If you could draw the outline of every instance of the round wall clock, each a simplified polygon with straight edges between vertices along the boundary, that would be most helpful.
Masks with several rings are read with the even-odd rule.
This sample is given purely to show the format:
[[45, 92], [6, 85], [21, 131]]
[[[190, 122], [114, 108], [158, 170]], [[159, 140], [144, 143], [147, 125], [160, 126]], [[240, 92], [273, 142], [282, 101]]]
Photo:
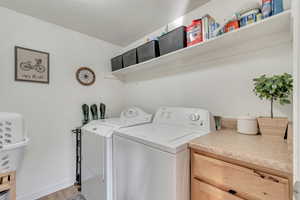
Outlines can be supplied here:
[[93, 84], [94, 84], [95, 80], [96, 80], [96, 76], [93, 70], [89, 68], [85, 67], [82, 67], [78, 69], [76, 73], [76, 77], [80, 84], [84, 85], [85, 86], [89, 86]]

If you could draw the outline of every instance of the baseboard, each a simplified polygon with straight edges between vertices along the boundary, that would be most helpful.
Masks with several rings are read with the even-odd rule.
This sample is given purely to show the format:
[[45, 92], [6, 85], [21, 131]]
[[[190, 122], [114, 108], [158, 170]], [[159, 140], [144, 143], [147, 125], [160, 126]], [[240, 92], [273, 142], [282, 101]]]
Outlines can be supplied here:
[[69, 178], [67, 178], [61, 181], [61, 182], [54, 185], [50, 185], [43, 188], [38, 191], [35, 192], [30, 194], [22, 194], [17, 196], [17, 200], [34, 200], [38, 199], [42, 197], [58, 191], [71, 186], [74, 184], [74, 180]]

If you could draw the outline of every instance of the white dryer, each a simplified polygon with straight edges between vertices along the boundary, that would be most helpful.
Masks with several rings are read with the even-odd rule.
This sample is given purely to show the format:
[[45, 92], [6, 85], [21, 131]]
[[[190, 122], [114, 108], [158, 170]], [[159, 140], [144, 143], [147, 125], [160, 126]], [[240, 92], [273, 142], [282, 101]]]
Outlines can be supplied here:
[[121, 129], [116, 132], [113, 137], [114, 148], [113, 153], [114, 162], [115, 192], [115, 200], [189, 200], [190, 192], [189, 186], [190, 166], [190, 152], [188, 148], [188, 142], [193, 139], [209, 133], [215, 129], [214, 120], [208, 111], [195, 108], [189, 108], [163, 107], [158, 110], [155, 116], [153, 123], [140, 126]]
[[86, 199], [91, 200], [113, 200], [113, 171], [112, 148], [112, 136], [114, 131], [122, 128], [127, 127], [148, 123], [150, 123], [152, 119], [152, 115], [146, 113], [140, 109], [136, 107], [132, 107], [125, 110], [121, 113], [120, 118], [113, 118], [109, 119], [92, 121], [86, 125], [82, 129], [82, 193]]

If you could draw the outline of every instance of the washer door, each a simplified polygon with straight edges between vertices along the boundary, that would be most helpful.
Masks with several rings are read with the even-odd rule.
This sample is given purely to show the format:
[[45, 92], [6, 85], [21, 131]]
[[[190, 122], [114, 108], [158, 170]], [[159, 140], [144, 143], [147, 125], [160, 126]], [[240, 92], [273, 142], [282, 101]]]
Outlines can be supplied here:
[[105, 169], [106, 138], [102, 136], [97, 135], [93, 133], [83, 133], [82, 136], [82, 192], [86, 199], [90, 200], [94, 200], [105, 199], [106, 196]]

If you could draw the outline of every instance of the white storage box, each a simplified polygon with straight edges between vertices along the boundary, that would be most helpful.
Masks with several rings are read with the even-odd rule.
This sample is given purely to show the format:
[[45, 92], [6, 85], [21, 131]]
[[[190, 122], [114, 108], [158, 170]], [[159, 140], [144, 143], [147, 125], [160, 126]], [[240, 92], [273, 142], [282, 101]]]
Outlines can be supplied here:
[[25, 136], [25, 130], [23, 117], [21, 115], [13, 113], [0, 113], [0, 173], [4, 173], [14, 171], [16, 171], [20, 164], [23, 159], [24, 151], [30, 140]]

